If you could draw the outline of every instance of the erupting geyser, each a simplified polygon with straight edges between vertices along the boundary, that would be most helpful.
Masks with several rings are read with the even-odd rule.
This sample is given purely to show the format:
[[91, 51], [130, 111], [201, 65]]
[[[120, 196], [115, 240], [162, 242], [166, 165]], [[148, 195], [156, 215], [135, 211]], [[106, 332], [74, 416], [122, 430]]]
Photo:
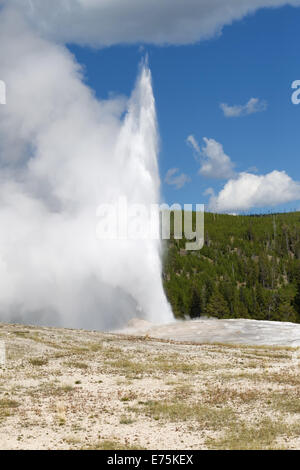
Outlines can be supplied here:
[[113, 203], [123, 196], [129, 202], [148, 205], [159, 202], [159, 179], [157, 161], [157, 131], [155, 107], [149, 68], [143, 63], [132, 98], [116, 97], [100, 102], [83, 82], [81, 69], [66, 47], [41, 39], [17, 14], [9, 11], [1, 13], [0, 26], [0, 42], [10, 46], [0, 50], [1, 77], [7, 84], [7, 105], [1, 107], [0, 120], [0, 282], [0, 321], [17, 321], [40, 324], [87, 328], [112, 328], [121, 326], [131, 318], [138, 316], [154, 322], [167, 322], [172, 320], [172, 313], [162, 288], [161, 273], [160, 242], [156, 240], [98, 240], [96, 236], [96, 211], [100, 203]]

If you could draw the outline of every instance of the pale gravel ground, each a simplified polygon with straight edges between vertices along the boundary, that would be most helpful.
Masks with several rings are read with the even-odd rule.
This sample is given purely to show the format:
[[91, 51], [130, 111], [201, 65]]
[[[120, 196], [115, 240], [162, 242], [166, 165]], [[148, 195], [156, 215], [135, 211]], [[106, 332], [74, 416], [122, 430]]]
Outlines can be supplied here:
[[[6, 368], [0, 368], [0, 449], [71, 449], [113, 447], [161, 449], [254, 448], [275, 448], [300, 449], [300, 379], [299, 375], [300, 349], [241, 346], [233, 347], [221, 344], [191, 344], [152, 339], [147, 336], [133, 336], [85, 331], [0, 324], [0, 340], [5, 341], [7, 355]], [[152, 403], [164, 405], [158, 410]]]

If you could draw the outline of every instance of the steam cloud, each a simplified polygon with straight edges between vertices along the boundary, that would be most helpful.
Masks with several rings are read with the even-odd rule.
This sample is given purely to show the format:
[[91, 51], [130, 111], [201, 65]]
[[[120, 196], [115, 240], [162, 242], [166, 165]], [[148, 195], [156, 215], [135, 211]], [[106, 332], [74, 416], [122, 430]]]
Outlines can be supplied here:
[[0, 112], [0, 314], [1, 321], [16, 321], [73, 327], [96, 328], [110, 328], [122, 325], [131, 317], [139, 315], [155, 322], [171, 321], [172, 314], [162, 289], [161, 274], [160, 245], [158, 241], [98, 241], [95, 234], [97, 206], [102, 203], [111, 203], [124, 196], [130, 202], [147, 204], [159, 202], [159, 180], [157, 164], [157, 134], [155, 108], [150, 71], [144, 63], [131, 98], [118, 97], [100, 102], [83, 82], [81, 69], [66, 47], [41, 37], [16, 10], [9, 8], [0, 11], [0, 43], [5, 46], [0, 48], [1, 79], [7, 83], [7, 105], [1, 107]]

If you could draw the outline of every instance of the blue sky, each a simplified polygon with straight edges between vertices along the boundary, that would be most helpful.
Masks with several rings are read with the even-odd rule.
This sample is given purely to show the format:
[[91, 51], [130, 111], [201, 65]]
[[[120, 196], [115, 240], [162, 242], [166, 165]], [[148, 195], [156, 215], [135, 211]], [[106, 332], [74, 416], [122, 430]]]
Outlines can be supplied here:
[[[294, 182], [300, 181], [300, 164], [299, 160], [300, 136], [299, 127], [300, 107], [291, 103], [291, 83], [300, 77], [300, 9], [286, 6], [278, 9], [263, 9], [229, 26], [225, 26], [221, 35], [192, 45], [176, 46], [146, 46], [142, 49], [140, 44], [125, 46], [113, 46], [96, 50], [89, 47], [69, 46], [79, 62], [85, 66], [86, 81], [95, 91], [98, 97], [105, 98], [112, 93], [129, 95], [134, 85], [141, 56], [147, 51], [152, 72], [161, 140], [160, 167], [163, 199], [169, 203], [209, 203], [209, 196], [203, 194], [207, 188], [212, 188], [217, 195], [230, 178], [207, 178], [199, 173], [202, 157], [185, 143], [188, 136], [192, 134], [202, 148], [204, 137], [214, 140], [222, 145], [225, 153], [235, 164], [233, 179], [237, 179], [240, 172], [247, 172], [262, 176], [275, 171], [285, 171]], [[244, 105], [252, 98], [257, 98], [268, 105], [264, 111], [238, 117], [225, 117], [219, 103], [231, 105]], [[171, 168], [177, 168], [191, 179], [179, 189], [165, 182], [166, 173]], [[244, 211], [292, 210], [300, 208], [300, 201], [284, 202], [273, 207], [268, 196], [265, 204]]]

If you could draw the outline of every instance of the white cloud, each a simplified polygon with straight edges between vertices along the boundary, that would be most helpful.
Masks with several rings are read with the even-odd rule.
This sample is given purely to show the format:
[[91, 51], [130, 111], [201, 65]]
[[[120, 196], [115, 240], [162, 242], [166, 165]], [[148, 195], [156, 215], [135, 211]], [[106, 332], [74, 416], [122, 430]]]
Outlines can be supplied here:
[[194, 151], [198, 154], [200, 154], [200, 149], [199, 145], [197, 141], [193, 135], [189, 135], [186, 140], [186, 143], [194, 149]]
[[210, 201], [210, 208], [215, 211], [225, 212], [232, 211], [239, 211], [248, 210], [255, 207], [273, 207], [277, 205], [300, 199], [300, 183], [295, 181], [283, 171], [275, 170], [265, 175], [258, 175], [247, 173], [240, 173], [236, 179], [230, 179], [216, 197], [212, 195]]
[[228, 25], [261, 8], [268, 7], [279, 7], [285, 5], [300, 6], [300, 0], [170, 0], [110, 0], [2, 0], [2, 3], [19, 8], [23, 15], [27, 17], [33, 27], [47, 37], [63, 42], [70, 42], [100, 46], [105, 46], [121, 43], [134, 43], [139, 42], [157, 44], [186, 44], [209, 38], [221, 33], [223, 26]]
[[251, 166], [245, 171], [248, 173], [257, 173], [259, 172], [258, 168], [254, 165], [252, 166]]
[[167, 173], [165, 179], [165, 181], [167, 184], [175, 187], [175, 189], [180, 189], [187, 183], [191, 181], [191, 178], [187, 175], [183, 173], [179, 174], [178, 175], [179, 169], [177, 168], [172, 168], [167, 171]]
[[209, 178], [227, 179], [234, 175], [234, 165], [229, 156], [225, 154], [224, 150], [222, 145], [213, 139], [209, 139], [204, 137], [205, 146], [201, 148], [201, 157], [202, 155], [201, 166], [199, 173], [203, 176]]
[[234, 174], [234, 164], [231, 160], [229, 156], [224, 153], [223, 146], [214, 139], [203, 138], [205, 145], [201, 148], [195, 137], [193, 135], [189, 135], [186, 140], [186, 142], [189, 146], [193, 148], [197, 156], [197, 160], [200, 164], [199, 174], [207, 178], [226, 179], [232, 177]]
[[258, 98], [252, 98], [244, 105], [236, 105], [230, 106], [225, 103], [221, 103], [220, 106], [226, 118], [227, 117], [239, 117], [256, 113], [264, 111], [267, 109], [267, 105], [266, 101], [259, 100]]

